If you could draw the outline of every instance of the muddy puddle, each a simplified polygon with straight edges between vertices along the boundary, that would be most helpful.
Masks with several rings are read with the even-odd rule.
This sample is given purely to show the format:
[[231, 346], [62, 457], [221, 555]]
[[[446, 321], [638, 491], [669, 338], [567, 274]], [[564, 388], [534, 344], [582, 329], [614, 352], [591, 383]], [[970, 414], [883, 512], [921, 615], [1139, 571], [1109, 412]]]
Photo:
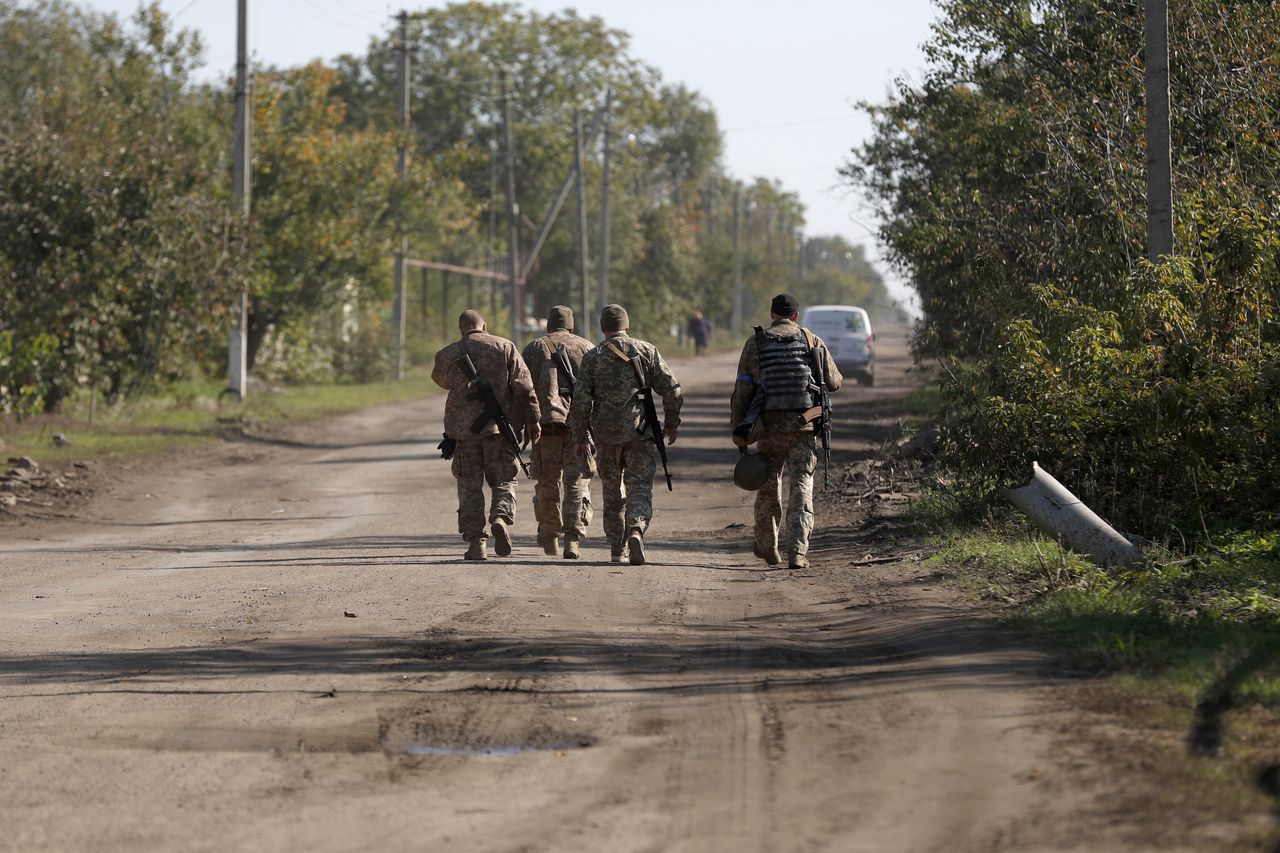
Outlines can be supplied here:
[[391, 753], [418, 756], [492, 757], [509, 756], [527, 753], [552, 752], [583, 749], [593, 745], [589, 739], [575, 739], [561, 742], [505, 744], [478, 744], [468, 745], [433, 743], [414, 743], [385, 746], [386, 751]]

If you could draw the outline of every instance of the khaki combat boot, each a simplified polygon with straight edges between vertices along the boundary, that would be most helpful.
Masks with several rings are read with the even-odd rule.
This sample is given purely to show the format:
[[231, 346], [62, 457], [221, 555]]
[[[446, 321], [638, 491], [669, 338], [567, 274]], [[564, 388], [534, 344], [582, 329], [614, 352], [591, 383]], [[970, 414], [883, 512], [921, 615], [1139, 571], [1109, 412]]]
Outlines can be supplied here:
[[[544, 535], [539, 537], [539, 544], [543, 547], [545, 555], [552, 556], [556, 556], [558, 552], [558, 545], [557, 536], [553, 535]], [[566, 542], [566, 549], [568, 547]]]
[[793, 554], [789, 560], [789, 568], [794, 569], [805, 569], [811, 567], [806, 555], [802, 554]]
[[781, 561], [781, 556], [776, 544], [769, 546], [762, 546], [759, 543], [753, 544], [753, 554], [764, 561], [771, 566], [778, 565]]
[[563, 559], [569, 559], [576, 560], [580, 558], [580, 544], [577, 536], [566, 535], [564, 546]]
[[471, 560], [482, 561], [487, 560], [486, 543], [484, 538], [469, 540], [469, 546], [464, 555], [464, 560]]
[[629, 560], [632, 565], [642, 565], [646, 563], [643, 540], [643, 535], [639, 529], [633, 529], [627, 539], [627, 548], [629, 552]]
[[504, 521], [499, 519], [492, 522], [491, 527], [495, 544], [495, 554], [500, 557], [505, 557], [510, 555], [512, 549], [512, 545], [509, 532]]

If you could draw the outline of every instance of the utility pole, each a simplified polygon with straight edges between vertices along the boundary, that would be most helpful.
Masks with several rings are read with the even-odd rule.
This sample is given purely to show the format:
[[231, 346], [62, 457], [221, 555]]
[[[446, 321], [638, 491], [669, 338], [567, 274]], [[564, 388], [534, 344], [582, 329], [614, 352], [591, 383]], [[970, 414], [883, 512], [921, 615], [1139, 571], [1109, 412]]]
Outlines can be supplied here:
[[[401, 11], [398, 16], [400, 27], [400, 36], [398, 48], [399, 64], [398, 112], [400, 121], [400, 140], [398, 150], [397, 175], [402, 187], [407, 179], [408, 147], [410, 124], [410, 98], [409, 17], [407, 11]], [[405, 363], [405, 333], [407, 308], [406, 291], [406, 259], [408, 255], [408, 239], [402, 215], [397, 225], [400, 237], [395, 259], [394, 282], [395, 295], [393, 324], [395, 328], [395, 377], [398, 382], [403, 379]]]
[[583, 169], [584, 151], [583, 129], [581, 110], [575, 109], [575, 173], [576, 177], [579, 266], [579, 302], [581, 314], [578, 323], [579, 334], [588, 340], [592, 340], [589, 292], [588, 232], [587, 227], [586, 210], [585, 178]]
[[732, 241], [734, 268], [734, 292], [731, 317], [731, 325], [735, 335], [741, 334], [743, 319], [743, 293], [744, 287], [742, 259], [740, 249], [741, 225], [740, 220], [741, 200], [740, 189], [735, 187], [733, 199], [732, 232]]
[[1174, 252], [1172, 211], [1172, 179], [1170, 125], [1170, 97], [1167, 0], [1145, 0], [1145, 70], [1148, 226], [1148, 259], [1154, 262]]
[[597, 304], [601, 309], [608, 304], [608, 282], [610, 215], [609, 211], [610, 197], [610, 166], [612, 143], [612, 107], [613, 91], [610, 87], [606, 93], [603, 138], [603, 163], [601, 215], [600, 258]]
[[519, 282], [517, 276], [518, 265], [517, 222], [519, 212], [516, 200], [515, 173], [515, 161], [510, 112], [510, 99], [508, 73], [504, 67], [500, 72], [501, 99], [503, 115], [503, 128], [505, 152], [505, 191], [507, 214], [507, 269], [510, 287], [511, 309], [511, 340], [519, 347], [521, 342], [520, 329], [523, 311]]
[[[247, 228], [251, 203], [250, 134], [251, 130], [250, 85], [248, 66], [247, 0], [237, 0], [237, 51], [235, 107], [236, 111], [233, 144], [233, 205], [240, 220], [243, 235], [240, 249], [242, 256], [247, 254]], [[247, 394], [247, 360], [248, 282], [244, 281], [235, 315], [235, 324], [230, 333], [228, 360], [228, 389], [243, 400]]]

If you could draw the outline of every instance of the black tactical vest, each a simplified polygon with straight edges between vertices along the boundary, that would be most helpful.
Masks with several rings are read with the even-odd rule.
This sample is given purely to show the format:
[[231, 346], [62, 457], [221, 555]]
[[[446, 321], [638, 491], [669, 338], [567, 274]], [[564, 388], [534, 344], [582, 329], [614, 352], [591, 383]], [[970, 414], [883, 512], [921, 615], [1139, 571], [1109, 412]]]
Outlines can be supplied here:
[[808, 338], [803, 331], [791, 337], [782, 338], [769, 335], [757, 327], [756, 338], [759, 363], [760, 382], [764, 392], [764, 407], [765, 411], [790, 410], [806, 410], [812, 406], [814, 383]]

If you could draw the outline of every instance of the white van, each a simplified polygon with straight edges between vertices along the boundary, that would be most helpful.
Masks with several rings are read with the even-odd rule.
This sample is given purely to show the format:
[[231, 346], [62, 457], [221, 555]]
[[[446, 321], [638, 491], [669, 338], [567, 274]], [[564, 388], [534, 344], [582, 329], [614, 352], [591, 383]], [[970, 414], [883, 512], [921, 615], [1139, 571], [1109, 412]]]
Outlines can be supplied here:
[[874, 384], [874, 365], [875, 359], [874, 336], [867, 312], [859, 307], [841, 305], [817, 305], [804, 308], [799, 324], [810, 330], [826, 343], [838, 368], [843, 376], [855, 378], [859, 384], [870, 386]]

